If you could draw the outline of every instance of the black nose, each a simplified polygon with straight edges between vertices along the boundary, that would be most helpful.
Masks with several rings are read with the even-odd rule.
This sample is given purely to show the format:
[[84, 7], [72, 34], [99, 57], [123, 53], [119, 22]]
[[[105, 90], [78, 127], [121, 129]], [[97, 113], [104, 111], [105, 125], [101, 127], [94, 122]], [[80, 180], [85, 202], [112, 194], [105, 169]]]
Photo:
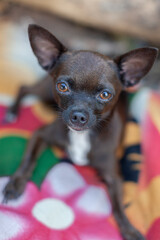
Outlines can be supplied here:
[[70, 116], [70, 121], [71, 119], [72, 124], [76, 125], [81, 126], [85, 125], [88, 121], [88, 116], [87, 112], [73, 111]]

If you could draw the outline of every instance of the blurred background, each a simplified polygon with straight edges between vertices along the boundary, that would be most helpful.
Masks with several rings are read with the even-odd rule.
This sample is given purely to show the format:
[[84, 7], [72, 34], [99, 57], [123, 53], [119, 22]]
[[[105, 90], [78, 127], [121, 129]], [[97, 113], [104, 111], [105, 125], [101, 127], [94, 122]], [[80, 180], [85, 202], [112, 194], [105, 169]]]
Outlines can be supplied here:
[[[117, 56], [135, 48], [146, 46], [152, 46], [160, 48], [160, 0], [44, 0], [13, 0], [15, 1], [0, 0], [0, 176], [11, 175], [19, 165], [29, 137], [35, 129], [53, 120], [54, 114], [41, 104], [35, 99], [31, 98], [26, 99], [22, 108], [21, 107], [19, 118], [14, 122], [10, 124], [2, 124], [2, 120], [8, 107], [14, 99], [20, 85], [25, 84], [31, 84], [40, 79], [46, 74], [37, 63], [37, 60], [32, 52], [28, 39], [27, 28], [30, 23], [38, 24], [52, 32], [67, 48], [76, 50], [85, 49], [97, 51], [112, 57]], [[160, 208], [160, 195], [158, 190], [160, 185], [160, 167], [159, 160], [160, 138], [160, 60], [158, 58], [151, 71], [143, 80], [144, 87], [132, 98], [130, 111], [137, 120], [142, 120], [146, 109], [149, 105], [149, 116], [151, 120], [144, 127], [142, 141], [140, 130], [137, 121], [129, 123], [126, 129], [126, 149], [122, 163], [126, 175], [124, 187], [124, 202], [128, 204], [132, 203], [126, 210], [129, 217], [137, 228], [144, 233], [148, 231], [155, 219], [159, 220], [155, 228], [156, 238], [150, 230], [147, 240], [159, 240]], [[51, 167], [65, 156], [59, 149], [54, 148], [54, 152], [49, 149], [38, 159], [38, 165], [33, 175], [32, 180], [39, 186]], [[143, 157], [146, 163], [141, 176], [140, 186], [137, 183]], [[144, 158], [141, 154], [141, 142], [144, 147]], [[154, 93], [150, 102], [148, 97], [152, 95], [152, 89]], [[43, 163], [45, 159], [45, 167]]]
[[[29, 84], [41, 78], [45, 73], [41, 69], [31, 51], [28, 40], [27, 31], [28, 24], [33, 23], [38, 24], [48, 29], [70, 49], [88, 49], [100, 52], [113, 57], [135, 48], [146, 46], [151, 46], [160, 47], [160, 2], [156, 0], [130, 0], [132, 1], [124, 0], [71, 0], [24, 0], [4, 1], [0, 0], [0, 77], [1, 93], [7, 94], [13, 96], [17, 90], [18, 86], [25, 82]], [[159, 88], [159, 79], [160, 73], [159, 62], [157, 62], [151, 72], [144, 81], [145, 85], [155, 89]]]

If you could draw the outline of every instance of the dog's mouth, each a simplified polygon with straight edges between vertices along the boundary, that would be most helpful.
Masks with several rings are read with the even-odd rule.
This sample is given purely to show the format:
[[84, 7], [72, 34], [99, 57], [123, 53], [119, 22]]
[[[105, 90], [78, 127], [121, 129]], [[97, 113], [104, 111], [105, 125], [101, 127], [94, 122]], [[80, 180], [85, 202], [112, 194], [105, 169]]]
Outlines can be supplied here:
[[69, 126], [68, 124], [68, 127], [70, 130], [79, 132], [84, 131], [90, 129], [87, 127], [81, 127], [75, 126], [77, 127], [73, 126]]

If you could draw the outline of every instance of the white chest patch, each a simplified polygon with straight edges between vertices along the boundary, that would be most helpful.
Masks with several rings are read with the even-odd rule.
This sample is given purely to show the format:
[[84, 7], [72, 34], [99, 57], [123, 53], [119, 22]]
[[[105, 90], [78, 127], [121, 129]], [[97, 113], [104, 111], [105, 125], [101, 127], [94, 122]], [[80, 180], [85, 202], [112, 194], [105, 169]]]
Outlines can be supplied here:
[[91, 148], [91, 145], [89, 135], [89, 131], [78, 132], [73, 130], [69, 130], [69, 137], [70, 143], [68, 147], [68, 150], [69, 156], [74, 163], [78, 165], [87, 165], [89, 162], [87, 158], [87, 154], [88, 154]]

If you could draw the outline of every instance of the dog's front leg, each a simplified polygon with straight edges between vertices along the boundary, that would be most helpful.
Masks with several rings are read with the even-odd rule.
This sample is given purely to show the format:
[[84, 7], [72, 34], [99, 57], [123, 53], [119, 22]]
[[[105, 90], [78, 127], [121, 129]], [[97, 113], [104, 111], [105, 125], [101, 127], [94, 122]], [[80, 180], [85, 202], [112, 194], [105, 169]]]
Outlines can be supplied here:
[[54, 108], [56, 111], [56, 105], [52, 91], [51, 92], [52, 86], [52, 82], [50, 77], [46, 77], [32, 85], [28, 86], [29, 85], [24, 85], [19, 88], [18, 93], [12, 104], [7, 110], [3, 120], [3, 123], [6, 123], [15, 121], [17, 119], [21, 104], [23, 98], [29, 95], [31, 95], [35, 96], [39, 98], [39, 100], [43, 101], [44, 103], [48, 103], [50, 107]]
[[[64, 126], [61, 126], [60, 121], [57, 121], [52, 124], [40, 129], [35, 132], [29, 141], [28, 145], [23, 158], [21, 165], [11, 178], [9, 182], [4, 189], [3, 194], [4, 192], [4, 198], [3, 202], [6, 202], [11, 199], [15, 199], [19, 197], [23, 192], [28, 181], [32, 175], [32, 173], [36, 165], [36, 161], [38, 156], [43, 149], [48, 145], [48, 146], [53, 145], [57, 145], [63, 148], [64, 148], [66, 143], [66, 139], [65, 136], [61, 135], [62, 130]], [[59, 131], [59, 134], [56, 132]]]
[[20, 166], [14, 174], [10, 179], [8, 183], [4, 189], [3, 194], [4, 192], [4, 198], [3, 202], [5, 202], [5, 203], [9, 200], [18, 198], [23, 192], [25, 188], [27, 182], [31, 176], [33, 171], [36, 164], [36, 160], [38, 155], [42, 149], [45, 145], [45, 143], [41, 135], [41, 130], [38, 130], [38, 131], [34, 133], [28, 144], [27, 149], [24, 155], [22, 162]]
[[96, 161], [99, 165], [95, 166], [98, 171], [98, 173], [100, 177], [104, 182], [107, 185], [108, 189], [109, 196], [112, 204], [112, 208], [113, 214], [118, 225], [121, 233], [122, 235], [125, 240], [143, 240], [145, 239], [138, 230], [135, 229], [131, 224], [126, 216], [124, 212], [124, 208], [123, 206], [121, 197], [122, 193], [121, 180], [116, 171], [116, 162], [117, 164], [116, 158], [113, 153], [109, 153], [107, 157], [108, 161], [104, 161], [104, 156]]

